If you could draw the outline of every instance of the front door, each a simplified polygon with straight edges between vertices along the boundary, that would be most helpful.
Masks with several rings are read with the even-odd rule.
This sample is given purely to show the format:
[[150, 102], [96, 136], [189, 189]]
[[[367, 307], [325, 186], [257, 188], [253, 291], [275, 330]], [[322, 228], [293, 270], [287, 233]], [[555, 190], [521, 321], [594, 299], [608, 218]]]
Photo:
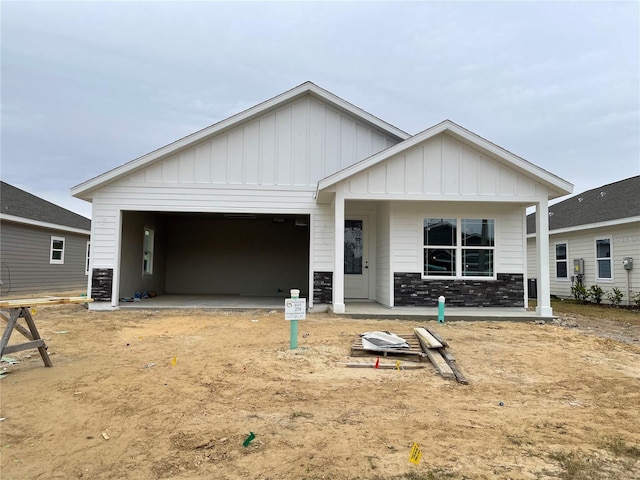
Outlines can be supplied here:
[[366, 216], [357, 218], [350, 218], [345, 220], [344, 246], [344, 278], [345, 298], [352, 299], [369, 299], [369, 291], [368, 224]]

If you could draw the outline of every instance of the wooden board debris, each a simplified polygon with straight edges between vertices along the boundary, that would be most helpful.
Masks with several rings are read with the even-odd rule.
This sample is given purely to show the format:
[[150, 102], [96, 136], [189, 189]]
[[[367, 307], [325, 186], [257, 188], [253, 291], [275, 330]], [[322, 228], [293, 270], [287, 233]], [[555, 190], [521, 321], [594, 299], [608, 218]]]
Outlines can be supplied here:
[[444, 379], [455, 379], [455, 374], [437, 349], [425, 348], [424, 351], [427, 356], [436, 369], [441, 375]]
[[409, 344], [410, 348], [399, 348], [387, 349], [383, 351], [376, 351], [365, 349], [362, 345], [362, 341], [360, 335], [355, 339], [351, 347], [350, 355], [355, 357], [366, 356], [378, 356], [382, 357], [395, 356], [400, 356], [407, 360], [418, 361], [416, 362], [424, 361], [424, 354], [418, 338], [413, 334], [409, 334], [407, 335], [398, 335], [402, 338]]
[[416, 327], [418, 328], [414, 328], [414, 332], [418, 337], [422, 346], [430, 349], [434, 349], [443, 347], [443, 344], [438, 341], [435, 337], [424, 328], [420, 327]]
[[65, 304], [92, 303], [93, 299], [85, 297], [44, 297], [40, 298], [14, 299], [0, 301], [0, 308], [4, 309], [26, 307], [30, 307], [50, 305]]

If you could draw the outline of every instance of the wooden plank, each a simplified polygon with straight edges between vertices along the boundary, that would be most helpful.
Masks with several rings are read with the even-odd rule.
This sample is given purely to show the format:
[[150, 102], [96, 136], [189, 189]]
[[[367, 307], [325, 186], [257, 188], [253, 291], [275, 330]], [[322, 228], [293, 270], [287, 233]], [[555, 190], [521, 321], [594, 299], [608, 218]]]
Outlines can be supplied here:
[[6, 346], [3, 351], [3, 354], [10, 354], [16, 352], [34, 348], [47, 347], [43, 339], [39, 339], [21, 344]]
[[86, 297], [45, 297], [41, 298], [19, 299], [6, 300], [0, 301], [0, 308], [15, 308], [65, 304], [72, 304], [89, 303], [93, 302], [93, 299]]
[[[14, 326], [14, 329], [30, 340], [34, 340], [31, 334], [28, 330], [18, 323], [16, 322]], [[4, 321], [8, 323], [10, 319], [4, 312], [0, 312], [0, 316]]]
[[459, 369], [456, 363], [454, 362], [447, 362], [447, 363], [451, 369], [454, 374], [457, 381], [462, 384], [468, 385], [470, 383], [469, 382]]
[[445, 347], [449, 347], [448, 343], [444, 338], [431, 328], [425, 326], [424, 328], [435, 338]]
[[455, 362], [455, 359], [451, 353], [445, 348], [441, 348], [439, 349], [438, 349], [447, 362]]
[[421, 344], [427, 348], [431, 349], [444, 347], [436, 338], [434, 338], [425, 328], [419, 327], [413, 329], [420, 340]]
[[[25, 320], [34, 340], [34, 341], [42, 339], [41, 338], [38, 331], [29, 309], [24, 307], [20, 309], [21, 315]], [[52, 363], [49, 357], [46, 344], [42, 340], [42, 345], [37, 347], [37, 348], [46, 367], [52, 367]]]
[[469, 383], [468, 381], [457, 365], [456, 361], [452, 354], [445, 348], [437, 349], [441, 354], [453, 372], [457, 381], [462, 384], [468, 385]]
[[[357, 363], [341, 363], [340, 365], [350, 368], [376, 368], [374, 363]], [[422, 369], [427, 367], [424, 365], [414, 364], [401, 364], [399, 370], [416, 369]], [[379, 363], [377, 369], [397, 369], [396, 364], [383, 363]]]
[[0, 357], [4, 352], [5, 348], [7, 345], [14, 328], [17, 323], [20, 313], [20, 309], [16, 309], [11, 312], [10, 317], [8, 321], [2, 336], [0, 340]]
[[440, 353], [437, 349], [428, 348], [424, 350], [427, 356], [438, 372], [446, 379], [456, 379], [455, 375], [453, 371], [444, 359]]

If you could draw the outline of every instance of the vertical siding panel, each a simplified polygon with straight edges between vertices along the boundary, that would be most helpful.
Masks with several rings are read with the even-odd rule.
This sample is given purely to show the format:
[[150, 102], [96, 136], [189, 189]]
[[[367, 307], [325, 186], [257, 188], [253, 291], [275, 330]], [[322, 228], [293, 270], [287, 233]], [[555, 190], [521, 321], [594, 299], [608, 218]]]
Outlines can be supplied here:
[[195, 183], [195, 148], [190, 148], [192, 149], [187, 150], [180, 155], [179, 166], [179, 183]]
[[212, 153], [211, 157], [212, 165], [212, 182], [215, 184], [228, 184], [228, 135], [223, 135], [212, 140]]
[[406, 156], [404, 154], [392, 162], [387, 163], [387, 193], [404, 193], [405, 165]]
[[292, 180], [292, 117], [291, 106], [281, 110], [276, 113], [276, 131], [277, 167], [276, 172], [278, 185], [290, 185]]
[[372, 132], [372, 154], [378, 153], [379, 152], [387, 148], [387, 142], [385, 137], [375, 132]]
[[454, 141], [447, 137], [443, 137], [443, 169], [442, 173], [443, 183], [443, 193], [448, 194], [460, 194], [460, 161], [461, 147], [459, 143]]
[[325, 108], [325, 136], [324, 140], [325, 148], [325, 153], [323, 177], [336, 172], [340, 169], [340, 116], [330, 108]]
[[162, 163], [158, 162], [150, 166], [146, 170], [146, 182], [153, 183], [158, 183], [162, 182], [162, 169], [163, 171]]
[[342, 169], [354, 163], [355, 155], [355, 137], [356, 125], [353, 120], [344, 116], [340, 116], [340, 161], [339, 168]]
[[259, 122], [255, 121], [246, 125], [244, 129], [244, 135], [243, 139], [244, 149], [244, 184], [256, 185], [259, 183], [260, 173], [260, 133], [260, 126]]
[[405, 184], [406, 193], [414, 193], [418, 194], [423, 192], [423, 180], [424, 176], [423, 169], [424, 162], [423, 155], [424, 149], [420, 147], [419, 148], [415, 148], [406, 153], [406, 159]]
[[368, 189], [370, 193], [386, 193], [386, 177], [387, 173], [386, 162], [375, 166], [368, 170]]
[[244, 129], [239, 129], [229, 132], [228, 137], [228, 151], [227, 155], [228, 169], [228, 184], [243, 184], [243, 178], [244, 146]]
[[274, 185], [276, 180], [276, 142], [275, 113], [262, 118], [260, 121], [260, 151], [261, 173], [260, 183], [264, 185]]
[[479, 159], [477, 153], [465, 147], [461, 147], [461, 169], [460, 173], [461, 183], [461, 193], [469, 195], [478, 195], [478, 167]]
[[177, 183], [179, 178], [179, 154], [166, 160], [162, 164], [162, 182], [169, 183]]
[[324, 147], [325, 130], [324, 127], [324, 107], [316, 101], [310, 101], [309, 108], [309, 136], [308, 140], [309, 144], [309, 184], [314, 185], [321, 179], [324, 178], [324, 161], [326, 153]]
[[304, 101], [294, 104], [292, 113], [293, 127], [293, 185], [308, 185], [308, 141], [307, 137], [308, 129], [308, 101]]
[[372, 133], [371, 129], [365, 127], [365, 126], [357, 124], [356, 127], [356, 154], [355, 161], [359, 161], [370, 156], [372, 153]]
[[201, 144], [196, 147], [194, 173], [196, 183], [211, 183], [211, 142], [208, 141]]
[[515, 192], [516, 177], [515, 172], [508, 168], [500, 166], [498, 174], [498, 193], [501, 195], [513, 195]]
[[485, 156], [481, 156], [481, 159], [478, 170], [478, 193], [482, 195], [493, 195], [497, 193], [498, 171], [498, 165], [493, 161]]
[[432, 139], [423, 146], [424, 169], [424, 183], [425, 193], [433, 194], [442, 193], [442, 137], [437, 137]]

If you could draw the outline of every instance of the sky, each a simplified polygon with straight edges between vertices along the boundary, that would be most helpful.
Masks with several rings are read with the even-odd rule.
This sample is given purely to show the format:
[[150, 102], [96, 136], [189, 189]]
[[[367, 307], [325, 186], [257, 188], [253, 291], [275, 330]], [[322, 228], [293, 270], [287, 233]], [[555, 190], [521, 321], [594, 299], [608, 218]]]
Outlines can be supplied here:
[[640, 2], [415, 1], [369, 2], [162, 2], [140, 1], [31, 2], [3, 0], [0, 4], [1, 103], [0, 178], [8, 183], [90, 218], [91, 204], [72, 197], [69, 188], [310, 80], [349, 102], [413, 135], [447, 118], [575, 185], [574, 194], [640, 174]]

